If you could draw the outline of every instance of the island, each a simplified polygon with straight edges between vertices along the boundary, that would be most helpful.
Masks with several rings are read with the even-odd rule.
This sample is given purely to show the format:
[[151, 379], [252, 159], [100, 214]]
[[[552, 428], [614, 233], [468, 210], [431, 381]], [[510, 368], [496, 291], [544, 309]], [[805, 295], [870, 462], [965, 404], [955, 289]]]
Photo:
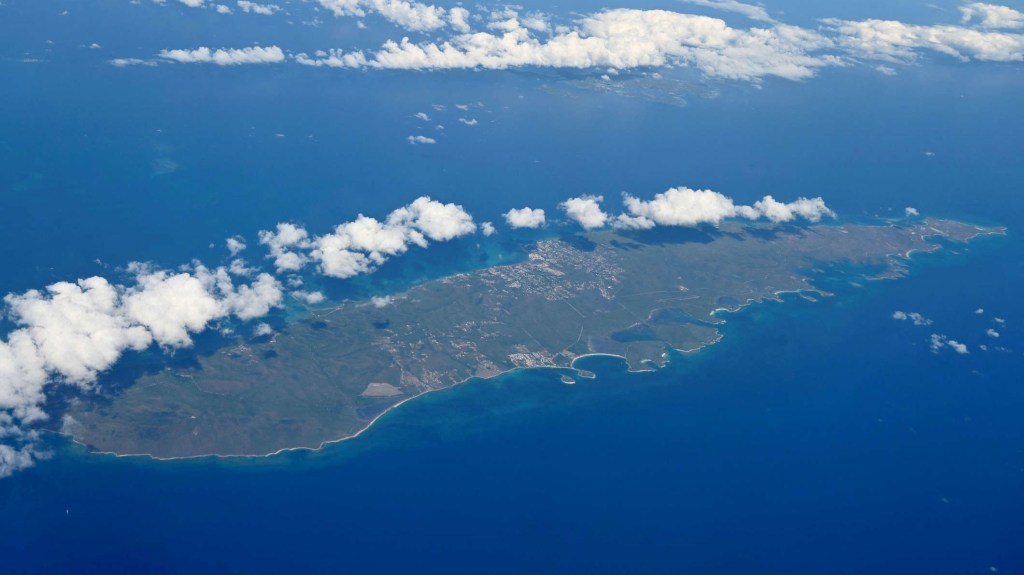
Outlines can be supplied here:
[[897, 278], [905, 274], [912, 252], [931, 252], [984, 235], [1005, 233], [1003, 229], [988, 229], [947, 220], [929, 219], [917, 222], [800, 226], [727, 224], [703, 229], [665, 228], [632, 232], [609, 230], [552, 237], [533, 243], [522, 261], [428, 281], [382, 300], [349, 301], [310, 313], [269, 338], [237, 342], [187, 367], [168, 367], [138, 377], [132, 384], [71, 400], [59, 430], [93, 451], [167, 458], [264, 455], [295, 448], [314, 448], [359, 434], [385, 412], [413, 398], [478, 378], [490, 378], [516, 368], [558, 368], [565, 384], [594, 374], [573, 371], [574, 360], [589, 354], [612, 354], [625, 358], [632, 370], [649, 370], [664, 365], [669, 350], [694, 351], [719, 341], [722, 318], [715, 313], [778, 297], [781, 292], [823, 293], [812, 285], [815, 273], [833, 266], [853, 265], [877, 278]]

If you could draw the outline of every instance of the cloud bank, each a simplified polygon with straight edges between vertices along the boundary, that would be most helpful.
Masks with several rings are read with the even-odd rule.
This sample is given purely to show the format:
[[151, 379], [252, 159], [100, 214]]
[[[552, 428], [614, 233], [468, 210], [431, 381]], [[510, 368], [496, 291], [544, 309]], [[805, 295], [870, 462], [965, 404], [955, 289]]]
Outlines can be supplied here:
[[285, 61], [285, 55], [282, 49], [276, 46], [263, 47], [255, 46], [239, 49], [225, 48], [213, 50], [207, 47], [202, 47], [192, 50], [175, 49], [171, 50], [163, 50], [158, 53], [158, 57], [168, 61], [180, 63], [199, 63], [229, 66], [247, 64], [259, 64], [280, 63]]
[[300, 270], [308, 263], [316, 263], [318, 272], [329, 277], [344, 279], [373, 272], [391, 257], [403, 254], [413, 245], [426, 249], [431, 241], [445, 242], [476, 232], [478, 228], [471, 215], [461, 206], [451, 203], [445, 204], [424, 196], [392, 212], [382, 221], [360, 214], [354, 221], [338, 224], [332, 233], [312, 238], [305, 229], [290, 223], [279, 223], [274, 231], [264, 230], [259, 233], [260, 243], [267, 246], [275, 266], [281, 272], [292, 272]]
[[967, 24], [979, 19], [979, 27], [991, 29], [1017, 29], [1024, 28], [1024, 13], [1008, 7], [978, 2], [974, 2], [961, 7], [962, 23]]
[[[908, 63], [917, 60], [921, 51], [928, 50], [951, 56], [965, 62], [971, 59], [998, 62], [1018, 62], [1024, 60], [1024, 35], [962, 26], [948, 25], [927, 26], [906, 24], [898, 21], [882, 20], [847, 21], [827, 18], [824, 23], [836, 34], [838, 45], [855, 57], [897, 63]], [[997, 22], [1002, 26], [1008, 26], [1008, 21], [1005, 17]]]
[[[692, 68], [711, 78], [759, 82], [769, 77], [797, 80], [811, 78], [822, 69], [873, 60], [873, 68], [890, 75], [897, 73], [892, 64], [912, 64], [925, 52], [941, 53], [963, 61], [1024, 62], [1024, 13], [1010, 7], [978, 2], [961, 5], [962, 18], [952, 23], [933, 25], [908, 24], [893, 20], [867, 19], [861, 21], [826, 18], [818, 29], [789, 25], [772, 18], [763, 7], [734, 0], [683, 0], [689, 4], [742, 15], [755, 23], [749, 28], [731, 26], [723, 19], [668, 10], [610, 9], [580, 16], [568, 24], [552, 25], [547, 15], [536, 13], [521, 14], [513, 7], [474, 15], [464, 7], [445, 8], [408, 0], [316, 0], [320, 7], [336, 16], [364, 17], [373, 13], [411, 32], [436, 34], [433, 39], [394, 38], [375, 49], [328, 49], [294, 54], [291, 59], [300, 65], [335, 68], [416, 70], [543, 68], [614, 70], [675, 66]], [[156, 60], [117, 58], [110, 61], [115, 65], [152, 64], [156, 61], [229, 65], [283, 62], [289, 57], [279, 47], [163, 50]], [[265, 14], [277, 12], [277, 5], [238, 0], [241, 11]]]
[[[222, 320], [255, 321], [284, 304], [285, 289], [278, 277], [247, 267], [244, 261], [236, 258], [227, 266], [209, 268], [197, 261], [176, 270], [158, 269], [146, 264], [129, 264], [130, 281], [118, 284], [97, 276], [3, 297], [4, 315], [14, 327], [0, 342], [0, 476], [28, 466], [39, 456], [31, 424], [48, 419], [43, 409], [48, 387], [65, 386], [86, 391], [127, 352], [145, 350], [155, 346], [167, 351], [190, 347], [194, 336]], [[494, 234], [494, 227], [486, 222], [478, 225], [461, 205], [439, 202], [425, 196], [395, 210], [381, 220], [363, 215], [338, 225], [328, 234], [313, 237], [303, 226], [285, 222], [258, 233], [259, 241], [279, 274], [293, 274], [312, 264], [324, 276], [343, 279], [370, 273], [390, 259], [415, 247], [426, 248], [433, 242], [447, 242], [481, 231]], [[613, 217], [602, 209], [603, 196], [586, 195], [566, 200], [559, 205], [569, 219], [588, 230], [611, 225], [633, 228], [716, 224], [729, 217], [764, 218], [780, 223], [799, 217], [814, 221], [833, 214], [820, 198], [784, 204], [767, 197], [753, 206], [738, 206], [725, 196], [709, 190], [674, 188], [645, 201], [625, 195], [626, 213]], [[544, 210], [528, 208], [511, 209], [503, 215], [512, 228], [536, 228], [546, 223]], [[311, 306], [326, 301], [322, 293], [297, 289], [303, 283], [299, 276], [289, 275], [290, 296]], [[242, 239], [234, 236], [225, 242], [233, 257], [246, 248]], [[959, 343], [943, 340], [943, 344], [959, 352]], [[390, 300], [381, 300], [374, 305], [386, 305]], [[236, 284], [237, 276], [246, 280]]]
[[627, 212], [616, 217], [613, 222], [614, 226], [623, 229], [649, 229], [659, 226], [673, 226], [694, 227], [706, 224], [718, 226], [725, 219], [740, 218], [752, 220], [764, 218], [774, 223], [787, 223], [799, 218], [812, 222], [818, 222], [824, 217], [835, 217], [834, 212], [826, 206], [822, 198], [802, 198], [790, 203], [779, 202], [769, 195], [751, 206], [737, 205], [727, 196], [711, 190], [696, 190], [685, 187], [677, 187], [656, 195], [652, 200], [645, 201], [624, 193], [623, 202]]
[[312, 56], [301, 54], [295, 58], [301, 64], [330, 67], [427, 70], [446, 69], [505, 69], [515, 67], [586, 68], [613, 68], [620, 69], [672, 65], [693, 66], [708, 76], [755, 81], [769, 75], [795, 80], [812, 77], [817, 69], [841, 63], [834, 56], [810, 54], [833, 46], [831, 41], [814, 31], [780, 24], [765, 28], [739, 29], [730, 27], [721, 19], [662, 10], [613, 9], [584, 17], [573, 27], [564, 27], [556, 34], [539, 36], [513, 11], [511, 17], [491, 25], [492, 32], [459, 33], [441, 42], [388, 41], [376, 52], [334, 50]]
[[[260, 274], [252, 283], [235, 286], [225, 268], [208, 269], [197, 262], [181, 271], [156, 270], [140, 263], [129, 266], [135, 278], [132, 285], [116, 285], [101, 277], [54, 283], [43, 290], [31, 290], [22, 294], [8, 294], [3, 300], [7, 318], [17, 326], [0, 344], [0, 418], [6, 422], [1, 436], [11, 436], [20, 425], [46, 420], [47, 416], [42, 409], [47, 385], [64, 385], [86, 390], [127, 351], [141, 351], [155, 344], [168, 350], [192, 346], [192, 335], [206, 329], [211, 322], [233, 316], [244, 321], [265, 315], [274, 307], [281, 305], [283, 294], [280, 282], [269, 274]], [[0, 455], [0, 470], [30, 465], [32, 449], [28, 446], [16, 451], [6, 448]]]
[[443, 8], [414, 1], [400, 0], [318, 0], [319, 4], [337, 16], [352, 16], [363, 17], [370, 13], [374, 13], [399, 26], [412, 31], [422, 32], [440, 29], [451, 23], [456, 29], [463, 30], [468, 29], [467, 18], [469, 12], [461, 8], [452, 9], [451, 13]]

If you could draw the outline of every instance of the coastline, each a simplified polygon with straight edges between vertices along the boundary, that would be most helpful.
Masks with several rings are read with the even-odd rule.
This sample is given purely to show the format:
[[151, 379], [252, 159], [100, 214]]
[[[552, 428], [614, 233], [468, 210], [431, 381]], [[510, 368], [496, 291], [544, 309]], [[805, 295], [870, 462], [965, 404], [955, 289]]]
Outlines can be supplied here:
[[[111, 451], [91, 451], [88, 445], [78, 440], [73, 433], [62, 430], [47, 431], [66, 438], [73, 443], [85, 449], [89, 455], [105, 455], [120, 458], [144, 458], [156, 461], [168, 461], [210, 459], [243, 459], [268, 458], [290, 452], [304, 451], [314, 453], [324, 450], [327, 446], [358, 438], [385, 416], [408, 402], [430, 394], [456, 388], [475, 380], [488, 381], [522, 370], [548, 370], [557, 371], [572, 370], [576, 376], [585, 379], [595, 379], [598, 374], [575, 367], [577, 362], [592, 357], [608, 357], [626, 361], [628, 373], [641, 373], [654, 372], [667, 366], [671, 361], [666, 357], [660, 363], [652, 359], [642, 360], [647, 369], [634, 369], [629, 365], [627, 356], [612, 353], [597, 352], [578, 355], [570, 360], [568, 366], [544, 365], [511, 368], [487, 377], [472, 376], [447, 386], [428, 390], [409, 396], [386, 408], [354, 432], [343, 436], [324, 440], [315, 446], [291, 446], [260, 454], [233, 454], [211, 453], [181, 456], [164, 457], [146, 453], [119, 453]], [[777, 290], [768, 296], [750, 298], [736, 307], [717, 307], [707, 314], [715, 320], [715, 337], [692, 349], [679, 349], [666, 345], [665, 349], [683, 354], [694, 354], [721, 342], [726, 335], [717, 327], [727, 323], [726, 319], [719, 317], [718, 313], [738, 313], [749, 307], [770, 301], [784, 303], [781, 294], [816, 294], [821, 297], [834, 297], [831, 293], [814, 286], [812, 276], [801, 279], [804, 288]], [[932, 243], [929, 249], [912, 249], [904, 253], [895, 252], [884, 255], [891, 271], [895, 269], [904, 272], [895, 274], [861, 275], [866, 280], [897, 279], [910, 272], [902, 263], [912, 261], [915, 252], [930, 254], [943, 250], [942, 245]], [[953, 240], [964, 245], [977, 238], [990, 235], [1005, 236], [1009, 234], [1007, 227], [983, 228], [973, 224], [968, 224], [976, 230], [975, 234]], [[951, 239], [943, 230], [928, 226], [935, 234], [921, 233], [920, 238], [928, 243], [928, 238], [941, 237]], [[897, 223], [889, 223], [888, 227], [897, 227]]]

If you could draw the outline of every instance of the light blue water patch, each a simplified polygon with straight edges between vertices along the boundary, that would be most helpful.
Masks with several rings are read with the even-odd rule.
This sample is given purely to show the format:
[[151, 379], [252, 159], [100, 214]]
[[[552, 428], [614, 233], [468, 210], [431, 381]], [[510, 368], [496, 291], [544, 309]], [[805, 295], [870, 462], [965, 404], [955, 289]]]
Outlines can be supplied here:
[[[553, 371], [525, 371], [427, 396], [384, 417], [366, 435], [315, 454], [299, 453], [263, 460], [164, 463], [59, 453], [57, 458], [0, 484], [5, 515], [22, 520], [2, 525], [4, 548], [37, 551], [10, 554], [15, 572], [101, 569], [114, 554], [126, 571], [262, 571], [294, 567], [309, 572], [336, 572], [340, 556], [352, 570], [406, 571], [444, 565], [444, 572], [588, 571], [593, 573], [707, 571], [738, 573], [982, 572], [992, 566], [1006, 573], [1021, 568], [1021, 460], [1023, 389], [1019, 382], [1020, 353], [982, 353], [977, 347], [986, 318], [976, 317], [973, 306], [983, 304], [1010, 318], [1024, 317], [1019, 303], [1005, 298], [1000, 287], [979, 285], [968, 279], [1020, 253], [994, 243], [974, 249], [973, 259], [935, 258], [907, 280], [854, 287], [842, 276], [822, 280], [838, 296], [813, 303], [794, 297], [729, 315], [724, 342], [698, 354], [675, 358], [668, 369], [652, 374], [629, 374], [621, 359], [594, 357], [580, 363], [599, 377], [564, 386]], [[931, 329], [968, 341], [972, 354], [930, 353], [927, 341]], [[917, 327], [891, 319], [891, 310], [912, 308], [930, 315], [932, 327]], [[1003, 344], [1021, 349], [1024, 340], [1018, 328], [1006, 329]], [[932, 288], [938, 283], [964, 295], [953, 300]], [[1007, 277], [1020, 280], [1020, 265], [1012, 265]]]

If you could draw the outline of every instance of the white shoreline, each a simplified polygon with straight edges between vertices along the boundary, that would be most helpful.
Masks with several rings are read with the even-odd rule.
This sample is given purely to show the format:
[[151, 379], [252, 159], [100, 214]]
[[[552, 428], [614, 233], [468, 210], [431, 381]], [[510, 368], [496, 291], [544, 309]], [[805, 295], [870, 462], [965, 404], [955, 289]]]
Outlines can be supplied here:
[[[629, 365], [628, 359], [623, 355], [601, 352], [578, 355], [569, 361], [569, 366], [547, 366], [515, 367], [487, 377], [473, 376], [446, 387], [428, 390], [406, 398], [390, 406], [369, 421], [357, 431], [349, 435], [322, 441], [315, 447], [302, 446], [282, 448], [265, 454], [204, 454], [183, 456], [161, 457], [146, 453], [129, 453], [123, 454], [110, 451], [90, 451], [88, 446], [75, 438], [73, 434], [55, 430], [49, 432], [69, 438], [73, 443], [86, 449], [89, 455], [104, 455], [119, 458], [146, 458], [156, 461], [173, 461], [207, 459], [227, 460], [268, 458], [290, 452], [306, 451], [312, 453], [320, 452], [328, 446], [360, 437], [383, 417], [406, 403], [430, 394], [456, 388], [477, 379], [489, 381], [520, 370], [572, 370], [583, 379], [596, 379], [596, 373], [574, 367], [577, 361], [592, 357], [607, 357], [624, 360], [627, 366], [627, 373], [651, 373], [658, 369], [633, 370]], [[801, 281], [807, 288], [774, 291], [772, 295], [759, 298], [750, 298], [735, 308], [719, 307], [709, 312], [709, 316], [720, 321], [715, 328], [716, 338], [693, 349], [686, 350], [665, 346], [671, 350], [683, 354], [693, 354], [721, 342], [725, 336], [717, 326], [725, 325], [728, 321], [717, 316], [719, 312], [738, 313], [755, 304], [762, 304], [768, 301], [786, 303], [779, 295], [788, 293], [795, 294], [815, 293], [822, 297], [835, 297], [832, 293], [814, 287], [810, 282], [812, 278], [805, 277]], [[911, 249], [904, 253], [890, 253], [883, 256], [892, 265], [898, 264], [900, 260], [910, 262], [914, 253], [919, 252], [929, 254], [942, 250], [942, 245], [932, 244], [930, 249]], [[976, 238], [989, 235], [1007, 236], [1009, 230], [1004, 227], [988, 229], [970, 224], [978, 233], [961, 240], [954, 240], [965, 245]], [[936, 234], [920, 234], [920, 239], [926, 243], [928, 237], [943, 237], [950, 239], [942, 231], [932, 228]], [[863, 277], [866, 281], [898, 279], [891, 277]], [[666, 358], [664, 365], [657, 368], [662, 369], [671, 362]], [[898, 227], [894, 222], [887, 227]]]

